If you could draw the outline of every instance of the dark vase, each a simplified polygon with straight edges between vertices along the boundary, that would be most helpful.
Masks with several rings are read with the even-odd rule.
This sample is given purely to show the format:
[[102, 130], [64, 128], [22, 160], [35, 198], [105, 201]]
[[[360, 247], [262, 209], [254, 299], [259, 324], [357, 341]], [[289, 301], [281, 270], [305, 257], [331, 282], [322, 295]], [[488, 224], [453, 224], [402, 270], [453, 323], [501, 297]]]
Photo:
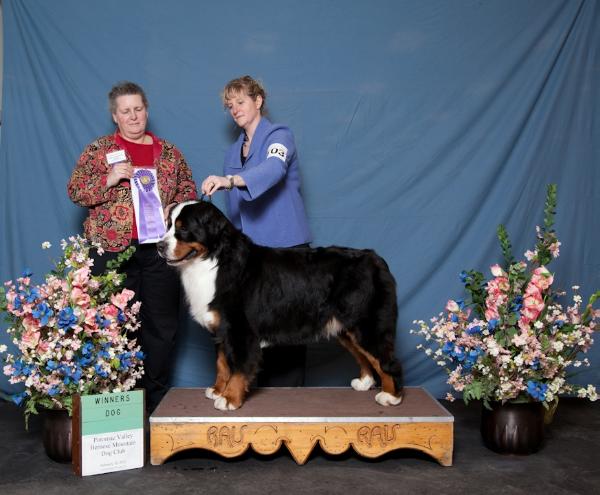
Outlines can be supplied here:
[[538, 402], [516, 403], [510, 403], [492, 402], [490, 410], [482, 406], [481, 432], [484, 444], [490, 449], [498, 453], [525, 455], [535, 453], [541, 448], [544, 438], [544, 420], [545, 410], [542, 404]]
[[68, 415], [68, 411], [64, 409], [56, 409], [58, 410], [47, 409], [42, 412], [43, 424], [42, 423], [43, 440], [43, 444], [47, 455], [56, 462], [71, 462], [72, 454], [72, 432], [71, 428], [72, 422], [72, 418]]

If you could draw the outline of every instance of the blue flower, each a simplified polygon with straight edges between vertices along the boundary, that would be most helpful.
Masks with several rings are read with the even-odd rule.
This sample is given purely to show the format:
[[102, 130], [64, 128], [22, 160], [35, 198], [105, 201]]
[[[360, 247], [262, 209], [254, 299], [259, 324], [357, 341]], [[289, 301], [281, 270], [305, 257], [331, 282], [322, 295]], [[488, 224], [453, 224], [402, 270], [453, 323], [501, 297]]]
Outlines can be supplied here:
[[53, 312], [46, 302], [41, 302], [33, 309], [32, 313], [33, 317], [39, 320], [41, 326], [45, 326], [48, 324], [49, 320], [53, 315]]
[[58, 387], [55, 385], [54, 385], [48, 389], [48, 395], [53, 396], [57, 395], [60, 391]]
[[30, 290], [28, 294], [26, 294], [26, 301], [31, 304], [35, 302], [37, 299], [41, 298], [41, 295], [38, 288], [36, 287], [35, 287]]
[[94, 349], [94, 344], [91, 342], [87, 342], [82, 346], [81, 351], [83, 356], [89, 356]]
[[25, 399], [27, 397], [27, 393], [26, 392], [22, 392], [22, 393], [12, 395], [11, 398], [14, 403], [18, 406], [22, 404], [22, 403]]
[[144, 353], [140, 351], [138, 351], [135, 353], [135, 357], [139, 360], [143, 360], [146, 357]]
[[460, 272], [459, 277], [461, 281], [464, 284], [468, 282], [469, 276], [467, 272], [463, 270], [463, 271]]
[[467, 334], [471, 335], [481, 333], [481, 327], [478, 325], [474, 325], [476, 326], [468, 327], [466, 330]]
[[50, 371], [56, 370], [58, 367], [58, 362], [53, 360], [48, 360], [46, 364], [46, 369]]
[[105, 378], [109, 375], [109, 373], [103, 369], [101, 365], [100, 364], [96, 364], [94, 368], [96, 372], [100, 377]]
[[123, 323], [127, 321], [127, 317], [125, 315], [122, 310], [119, 310], [117, 318], [118, 322]]
[[28, 278], [32, 276], [33, 274], [33, 273], [30, 268], [25, 268], [22, 273], [21, 277], [24, 278]]
[[77, 318], [74, 314], [73, 310], [70, 306], [60, 311], [59, 315], [58, 324], [59, 327], [65, 330], [73, 326], [77, 323]]
[[538, 370], [540, 367], [540, 363], [538, 358], [535, 358], [531, 365], [531, 368], [534, 370]]
[[442, 350], [442, 351], [444, 354], [451, 355], [452, 351], [453, 351], [454, 345], [452, 342], [448, 341], [443, 345]]
[[450, 319], [453, 323], [457, 323], [459, 321], [458, 316], [454, 313], [453, 312], [450, 318]]
[[491, 332], [493, 332], [497, 327], [499, 323], [499, 320], [497, 319], [491, 319], [488, 323], [488, 330]]
[[527, 391], [531, 397], [540, 402], [544, 401], [546, 397], [546, 393], [549, 385], [531, 380], [527, 382]]

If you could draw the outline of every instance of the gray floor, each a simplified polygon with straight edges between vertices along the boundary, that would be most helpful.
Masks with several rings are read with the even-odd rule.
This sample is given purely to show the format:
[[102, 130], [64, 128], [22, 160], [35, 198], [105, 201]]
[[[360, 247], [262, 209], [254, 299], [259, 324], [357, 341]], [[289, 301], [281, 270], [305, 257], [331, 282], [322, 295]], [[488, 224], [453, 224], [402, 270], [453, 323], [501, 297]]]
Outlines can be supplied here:
[[200, 494], [205, 493], [238, 494], [315, 494], [319, 493], [352, 495], [365, 493], [470, 494], [478, 493], [539, 494], [600, 494], [600, 404], [573, 399], [562, 399], [554, 422], [548, 430], [544, 447], [538, 454], [527, 456], [502, 456], [489, 451], [482, 445], [479, 432], [480, 407], [477, 403], [466, 407], [460, 403], [443, 403], [455, 417], [455, 440], [454, 463], [453, 467], [443, 467], [417, 452], [392, 453], [375, 460], [361, 458], [350, 452], [334, 458], [316, 449], [304, 466], [297, 466], [284, 448], [272, 456], [260, 456], [251, 452], [236, 460], [226, 460], [204, 451], [193, 451], [172, 459], [162, 466], [147, 466], [142, 469], [82, 478], [73, 475], [70, 466], [53, 462], [46, 457], [41, 442], [40, 421], [35, 417], [28, 432], [24, 431], [21, 413], [13, 404], [0, 403], [0, 430], [3, 440], [0, 455], [0, 494], [36, 494], [43, 495], [79, 493], [83, 495], [110, 494]]

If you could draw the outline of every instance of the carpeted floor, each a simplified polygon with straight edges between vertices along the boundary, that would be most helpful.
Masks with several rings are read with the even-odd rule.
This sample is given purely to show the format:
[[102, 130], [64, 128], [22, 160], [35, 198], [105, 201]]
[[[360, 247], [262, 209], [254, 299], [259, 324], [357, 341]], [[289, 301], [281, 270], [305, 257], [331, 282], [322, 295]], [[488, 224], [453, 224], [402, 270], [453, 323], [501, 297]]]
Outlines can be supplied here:
[[442, 467], [426, 456], [414, 451], [392, 453], [375, 460], [362, 458], [351, 452], [331, 457], [316, 448], [304, 466], [297, 466], [284, 447], [273, 456], [260, 456], [251, 452], [234, 460], [226, 460], [204, 451], [194, 451], [174, 457], [162, 466], [147, 465], [143, 469], [79, 478], [72, 474], [70, 465], [55, 463], [46, 457], [41, 441], [40, 421], [37, 417], [31, 421], [30, 432], [25, 432], [21, 411], [11, 404], [0, 402], [0, 429], [3, 441], [0, 456], [0, 494], [61, 495], [76, 493], [84, 495], [129, 494], [278, 494], [404, 494], [472, 494], [479, 493], [502, 494], [600, 494], [600, 404], [574, 399], [562, 399], [554, 421], [547, 431], [545, 445], [539, 453], [528, 456], [504, 456], [493, 453], [483, 446], [479, 432], [480, 404], [473, 404], [466, 408], [462, 403], [442, 403], [455, 417], [455, 445], [453, 467]]

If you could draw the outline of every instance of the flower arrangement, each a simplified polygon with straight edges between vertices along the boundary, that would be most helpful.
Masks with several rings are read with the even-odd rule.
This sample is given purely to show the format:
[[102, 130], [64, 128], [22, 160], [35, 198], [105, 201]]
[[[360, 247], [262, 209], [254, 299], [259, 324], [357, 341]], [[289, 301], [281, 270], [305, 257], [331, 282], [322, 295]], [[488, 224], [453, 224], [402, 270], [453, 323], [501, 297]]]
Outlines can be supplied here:
[[[593, 385], [581, 386], [567, 383], [567, 369], [589, 366], [589, 360], [577, 357], [590, 348], [600, 311], [591, 307], [600, 294], [600, 290], [591, 296], [587, 305], [583, 308], [577, 285], [573, 287], [572, 302], [565, 309], [559, 300], [566, 293], [553, 290], [554, 276], [547, 268], [552, 259], [558, 257], [560, 244], [553, 229], [556, 201], [556, 185], [550, 184], [547, 190], [544, 214], [544, 227], [536, 227], [537, 241], [535, 250], [526, 252], [524, 256], [527, 261], [516, 261], [511, 254], [511, 244], [506, 230], [501, 224], [498, 228], [498, 235], [505, 260], [505, 267], [496, 264], [491, 267], [492, 278], [486, 282], [482, 273], [473, 270], [461, 272], [460, 277], [469, 296], [469, 300], [449, 300], [443, 313], [431, 319], [429, 324], [421, 320], [414, 322], [420, 329], [410, 331], [423, 337], [427, 343], [416, 346], [445, 368], [449, 376], [447, 382], [456, 392], [461, 392], [466, 404], [472, 399], [482, 400], [487, 408], [490, 401], [541, 402], [547, 408], [555, 405], [559, 394], [565, 393], [596, 400], [597, 392]], [[454, 396], [449, 392], [447, 399], [454, 400]]]
[[[134, 253], [133, 247], [120, 254], [117, 259], [108, 263], [106, 272], [99, 276], [91, 276], [92, 259], [89, 252], [91, 247], [85, 239], [78, 236], [61, 241], [63, 253], [41, 285], [32, 285], [31, 272], [27, 270], [14, 282], [8, 280], [0, 290], [0, 308], [9, 324], [7, 331], [16, 347], [16, 353], [8, 353], [6, 345], [0, 346], [0, 353], [5, 353], [4, 373], [12, 384], [24, 383], [25, 390], [12, 396], [14, 403], [25, 406], [25, 418], [38, 413], [38, 408], [58, 409], [63, 408], [72, 413], [72, 398], [74, 394], [90, 394], [131, 390], [143, 372], [143, 355], [135, 339], [129, 339], [128, 334], [139, 328], [137, 319], [140, 303], [129, 304], [134, 295], [133, 291], [121, 287], [124, 277], [115, 270]], [[44, 242], [41, 248], [50, 249], [50, 243]]]

